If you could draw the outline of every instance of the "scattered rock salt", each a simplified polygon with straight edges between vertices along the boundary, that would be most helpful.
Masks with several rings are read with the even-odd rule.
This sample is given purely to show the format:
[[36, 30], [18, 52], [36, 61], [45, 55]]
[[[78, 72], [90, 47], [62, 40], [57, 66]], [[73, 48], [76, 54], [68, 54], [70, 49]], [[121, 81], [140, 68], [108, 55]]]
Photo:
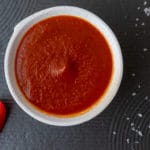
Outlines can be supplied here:
[[135, 75], [135, 73], [132, 73], [133, 78]]
[[131, 130], [134, 131], [135, 131], [135, 127], [132, 127]]
[[139, 83], [138, 88], [141, 88], [141, 85]]
[[125, 119], [129, 121], [131, 119], [128, 117]]
[[129, 124], [133, 127], [134, 125], [134, 123]]
[[139, 20], [139, 18], [136, 18], [137, 23]]
[[143, 26], [145, 26], [145, 23], [143, 22], [140, 24]]
[[136, 93], [134, 92], [133, 91], [132, 96], [136, 96]]
[[146, 95], [144, 99], [147, 100], [148, 100], [149, 97], [147, 96]]
[[137, 10], [140, 10], [141, 8], [142, 7], [137, 7]]
[[143, 133], [141, 131], [137, 131], [137, 132], [139, 136], [143, 136]]
[[130, 139], [128, 137], [126, 140], [128, 144], [130, 143]]
[[135, 132], [140, 136], [142, 137], [143, 135], [142, 131], [140, 131], [138, 127], [138, 129], [135, 129], [134, 125], [133, 127], [132, 125], [131, 130]]
[[140, 113], [138, 113], [138, 117], [142, 118], [144, 116]]
[[145, 5], [143, 6], [147, 5], [147, 1], [144, 1], [143, 5]]
[[144, 7], [144, 12], [146, 16], [150, 16], [150, 7], [146, 7], [145, 9]]
[[145, 52], [149, 50], [147, 48], [143, 48], [144, 53]]
[[113, 131], [113, 135], [116, 135], [116, 131]]

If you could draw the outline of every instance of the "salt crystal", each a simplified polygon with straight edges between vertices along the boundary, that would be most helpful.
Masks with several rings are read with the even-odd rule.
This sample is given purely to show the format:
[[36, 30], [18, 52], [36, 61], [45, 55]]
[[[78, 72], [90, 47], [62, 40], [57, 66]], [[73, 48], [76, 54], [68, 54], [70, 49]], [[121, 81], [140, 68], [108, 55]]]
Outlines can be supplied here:
[[138, 132], [138, 135], [142, 137], [143, 135], [142, 131], [136, 130], [135, 131], [137, 134]]
[[150, 7], [148, 7], [144, 9], [144, 12], [146, 16], [150, 16]]
[[147, 48], [143, 48], [144, 53], [145, 52], [149, 50]]
[[128, 137], [126, 140], [128, 144], [130, 143], [130, 139]]
[[141, 88], [141, 85], [138, 85], [138, 88]]
[[132, 126], [134, 126], [134, 123], [129, 124]]
[[140, 131], [137, 132], [139, 136], [143, 136], [143, 133]]
[[140, 10], [141, 8], [142, 7], [137, 7], [137, 10]]
[[148, 100], [149, 97], [147, 96], [145, 96], [145, 100]]
[[132, 73], [133, 78], [135, 75], [135, 73]]
[[139, 18], [136, 18], [136, 21], [139, 21]]
[[139, 24], [135, 24], [135, 27], [139, 26], [137, 25]]
[[145, 6], [147, 3], [147, 1], [144, 1], [143, 5]]
[[145, 23], [143, 22], [140, 24], [143, 26], [145, 26]]
[[135, 127], [132, 127], [131, 130], [134, 131], [135, 131]]
[[113, 131], [113, 135], [116, 135], [116, 133], [117, 132]]
[[150, 130], [150, 125], [148, 127]]
[[131, 119], [128, 117], [125, 119], [129, 121]]
[[132, 96], [136, 96], [136, 93], [134, 92], [133, 91]]
[[141, 118], [144, 116], [140, 113], [138, 113], [138, 116]]

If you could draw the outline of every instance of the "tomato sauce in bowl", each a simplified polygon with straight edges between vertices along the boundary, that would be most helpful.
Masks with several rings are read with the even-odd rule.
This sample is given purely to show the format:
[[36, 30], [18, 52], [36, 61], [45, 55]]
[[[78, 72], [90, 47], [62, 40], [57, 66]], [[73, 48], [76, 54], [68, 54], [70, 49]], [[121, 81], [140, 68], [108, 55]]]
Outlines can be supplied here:
[[62, 16], [64, 15], [48, 18], [39, 22], [34, 25], [26, 32], [21, 41], [17, 50], [15, 61], [15, 73], [17, 82], [20, 89], [23, 94], [30, 103], [31, 104], [38, 109], [51, 115], [63, 117], [75, 115], [79, 115], [79, 114], [87, 111], [98, 102], [99, 102], [106, 91], [110, 83], [113, 72], [113, 60], [110, 48], [106, 40], [100, 31], [94, 26], [88, 22], [78, 17], [70, 16]]

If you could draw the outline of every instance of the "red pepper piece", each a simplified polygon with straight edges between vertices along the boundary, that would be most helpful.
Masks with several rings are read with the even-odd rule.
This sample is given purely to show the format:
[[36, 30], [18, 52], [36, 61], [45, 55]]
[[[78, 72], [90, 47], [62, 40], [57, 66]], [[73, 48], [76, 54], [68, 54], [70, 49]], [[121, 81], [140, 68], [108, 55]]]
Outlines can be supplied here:
[[6, 115], [6, 109], [4, 104], [2, 104], [4, 103], [0, 101], [0, 132], [3, 128], [5, 123]]

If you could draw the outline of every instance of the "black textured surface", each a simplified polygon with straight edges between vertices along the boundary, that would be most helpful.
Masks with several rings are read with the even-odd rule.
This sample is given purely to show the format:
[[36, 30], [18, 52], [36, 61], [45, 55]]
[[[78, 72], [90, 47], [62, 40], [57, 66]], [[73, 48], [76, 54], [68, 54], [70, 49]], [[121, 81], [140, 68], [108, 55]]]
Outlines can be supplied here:
[[[148, 16], [144, 13], [144, 9], [150, 7], [150, 0], [145, 1], [139, 0], [104, 0], [106, 1], [98, 0], [59, 0], [0, 0], [0, 88], [0, 99], [3, 99], [7, 107], [8, 115], [6, 125], [2, 133], [0, 133], [0, 150], [77, 150], [150, 150], [150, 41], [150, 16]], [[120, 42], [124, 59], [124, 77], [119, 92], [109, 107], [100, 115], [94, 119], [84, 124], [71, 127], [57, 127], [45, 125], [33, 119], [24, 113], [15, 103], [12, 99], [8, 90], [5, 82], [3, 65], [5, 49], [15, 24], [25, 17], [39, 10], [57, 5], [73, 5], [85, 8], [95, 13], [103, 19], [113, 30], [117, 36]]]

